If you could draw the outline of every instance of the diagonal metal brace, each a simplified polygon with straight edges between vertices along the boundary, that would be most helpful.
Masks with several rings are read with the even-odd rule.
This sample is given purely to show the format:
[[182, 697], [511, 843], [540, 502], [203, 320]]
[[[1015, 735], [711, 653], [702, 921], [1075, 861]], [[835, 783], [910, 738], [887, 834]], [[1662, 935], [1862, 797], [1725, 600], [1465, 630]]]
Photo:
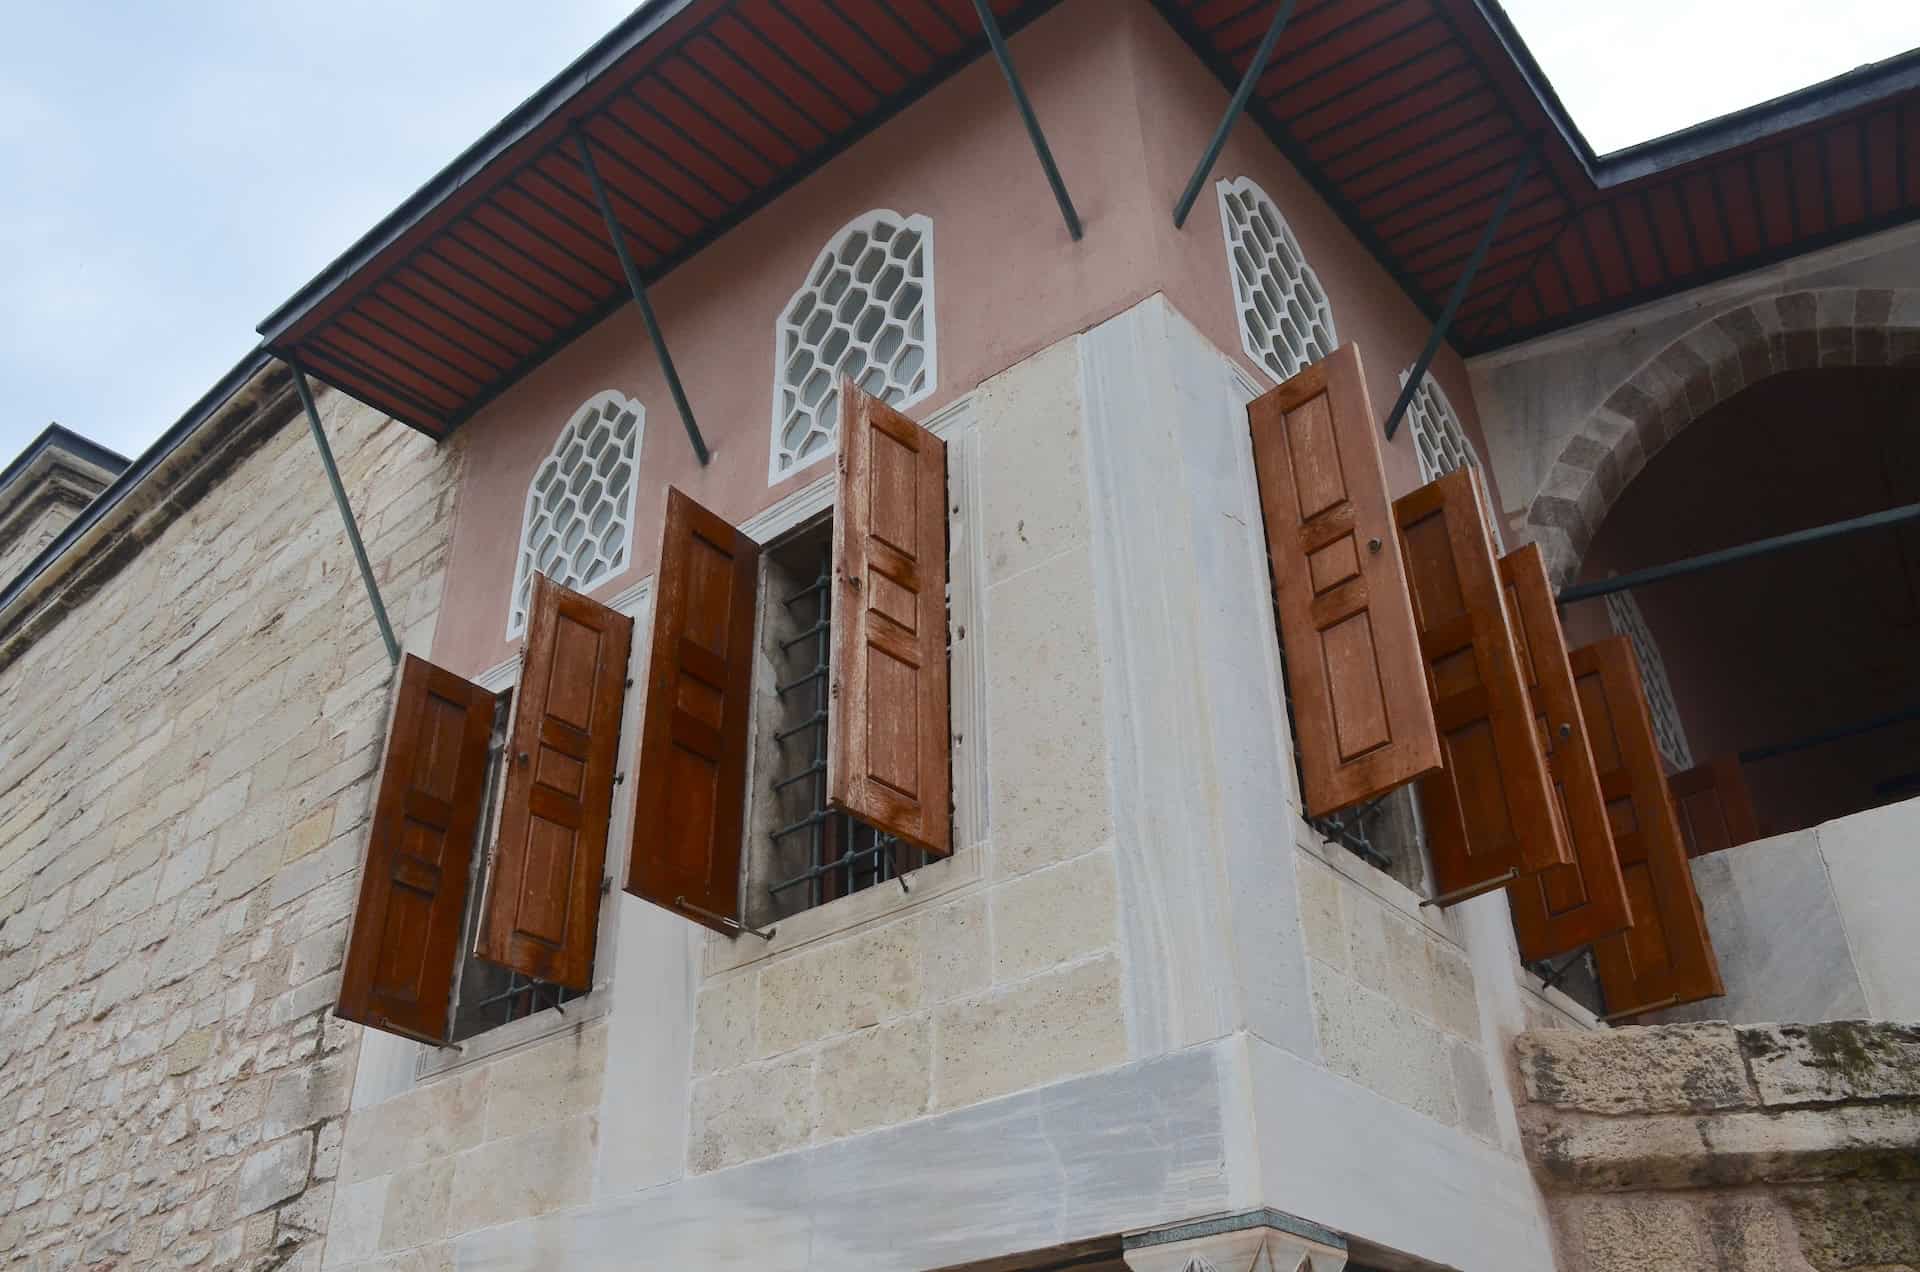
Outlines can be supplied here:
[[289, 357], [287, 361], [296, 391], [303, 406], [334, 498], [344, 523], [347, 536], [371, 604], [378, 627], [392, 663], [397, 666], [401, 659], [401, 650], [394, 633], [329, 444], [320, 420], [310, 387], [300, 366]]
[[1421, 385], [1440, 346], [1446, 338], [1451, 324], [1519, 191], [1530, 175], [1539, 154], [1540, 144], [1536, 137], [1516, 161], [1510, 181], [1436, 321], [1426, 345], [1410, 370], [1386, 422], [1385, 435], [1388, 441], [1392, 440], [1407, 409]]
[[1295, 7], [1295, 0], [1280, 0], [1270, 24], [1207, 147], [1175, 206], [1172, 222], [1176, 228], [1182, 228], [1200, 191], [1213, 167], [1235, 122], [1243, 112]]
[[647, 330], [694, 453], [702, 466], [709, 464], [710, 452], [701, 435], [639, 273], [631, 257], [623, 230], [615, 217], [609, 197], [594, 160], [589, 139], [576, 123], [572, 130], [580, 158], [620, 266]]
[[972, 0], [993, 52], [1007, 81], [1031, 141], [1073, 241], [1082, 240], [1082, 226], [1031, 104], [1015, 69], [1001, 29], [986, 0]]

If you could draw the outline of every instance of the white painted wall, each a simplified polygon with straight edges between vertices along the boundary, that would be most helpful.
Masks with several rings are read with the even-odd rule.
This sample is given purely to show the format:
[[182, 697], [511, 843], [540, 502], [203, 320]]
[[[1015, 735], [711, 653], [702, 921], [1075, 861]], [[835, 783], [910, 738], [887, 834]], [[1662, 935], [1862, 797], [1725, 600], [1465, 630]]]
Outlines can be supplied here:
[[1727, 989], [1726, 996], [1663, 1013], [1662, 1020], [1723, 1019], [1738, 1023], [1855, 1019], [1920, 1020], [1920, 987], [1913, 974], [1920, 965], [1920, 924], [1915, 924], [1915, 898], [1920, 895], [1920, 799], [1913, 799], [1694, 859], [1693, 872]]

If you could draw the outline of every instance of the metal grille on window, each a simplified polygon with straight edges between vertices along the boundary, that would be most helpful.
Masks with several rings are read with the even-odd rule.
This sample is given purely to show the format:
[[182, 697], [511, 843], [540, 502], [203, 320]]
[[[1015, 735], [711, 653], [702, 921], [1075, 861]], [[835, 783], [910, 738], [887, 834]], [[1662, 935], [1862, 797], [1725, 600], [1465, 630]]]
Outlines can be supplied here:
[[1606, 595], [1605, 599], [1612, 628], [1616, 634], [1627, 636], [1636, 656], [1658, 748], [1664, 757], [1677, 769], [1693, 768], [1691, 752], [1660, 650], [1632, 593], [1623, 591]]
[[[1483, 511], [1497, 552], [1505, 552], [1499, 519], [1492, 505], [1491, 489], [1484, 480], [1485, 470], [1444, 390], [1429, 372], [1425, 374], [1407, 409], [1406, 418], [1420, 466], [1422, 482], [1430, 482], [1463, 466], [1473, 467], [1482, 474]], [[1407, 371], [1400, 376], [1402, 385], [1407, 381]]]
[[770, 816], [755, 821], [768, 838], [766, 897], [749, 899], [753, 911], [775, 917], [793, 913], [896, 879], [922, 864], [924, 853], [827, 805], [827, 754], [830, 693], [832, 562], [831, 522], [822, 522], [769, 549], [768, 639], [762, 647], [774, 663], [771, 746], [761, 748], [769, 761]]
[[1245, 352], [1280, 383], [1337, 348], [1337, 338], [1328, 297], [1294, 235], [1272, 201], [1251, 179], [1243, 177], [1217, 185], [1228, 267]]

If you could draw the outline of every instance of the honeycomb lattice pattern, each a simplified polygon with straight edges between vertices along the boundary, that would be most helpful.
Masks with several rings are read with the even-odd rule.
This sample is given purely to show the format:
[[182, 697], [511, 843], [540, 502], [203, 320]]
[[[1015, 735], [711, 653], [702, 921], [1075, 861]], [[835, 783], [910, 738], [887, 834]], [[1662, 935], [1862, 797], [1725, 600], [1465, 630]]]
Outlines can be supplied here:
[[778, 479], [832, 452], [837, 435], [840, 375], [849, 376], [866, 391], [897, 407], [907, 406], [931, 393], [937, 377], [933, 320], [932, 227], [929, 218], [878, 210], [864, 215], [843, 228], [815, 261], [805, 285], [796, 292], [777, 322], [770, 481]]
[[[1483, 478], [1480, 487], [1484, 513], [1496, 550], [1505, 551], [1499, 519], [1492, 504], [1492, 494], [1484, 478], [1485, 470], [1448, 398], [1431, 373], [1427, 373], [1409, 403], [1405, 417], [1419, 461], [1422, 482], [1429, 482], [1464, 465], [1478, 470]], [[1400, 382], [1404, 385], [1408, 374], [1403, 371]]]
[[1273, 201], [1248, 177], [1218, 185], [1229, 270], [1245, 352], [1278, 381], [1284, 381], [1338, 347], [1328, 296]]
[[644, 419], [642, 404], [611, 391], [596, 395], [576, 411], [530, 482], [519, 550], [507, 634], [510, 639], [526, 632], [534, 574], [538, 572], [575, 591], [587, 591], [623, 569], [631, 557], [636, 482], [634, 476]]
[[1693, 761], [1662, 656], [1635, 598], [1628, 592], [1617, 592], [1604, 596], [1614, 633], [1627, 636], [1634, 651], [1639, 668], [1657, 745], [1663, 756], [1678, 769], [1692, 768]]

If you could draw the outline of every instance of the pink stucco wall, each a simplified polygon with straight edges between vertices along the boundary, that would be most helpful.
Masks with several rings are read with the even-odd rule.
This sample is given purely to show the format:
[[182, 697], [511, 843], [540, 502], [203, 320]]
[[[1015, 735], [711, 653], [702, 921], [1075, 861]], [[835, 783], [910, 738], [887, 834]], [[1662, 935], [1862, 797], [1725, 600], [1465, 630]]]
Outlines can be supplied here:
[[[774, 487], [767, 486], [775, 321], [822, 247], [850, 219], [878, 207], [933, 220], [940, 383], [913, 411], [924, 416], [1003, 369], [1160, 291], [1226, 351], [1241, 355], [1214, 191], [1207, 188], [1183, 231], [1172, 228], [1170, 207], [1223, 107], [1227, 94], [1145, 0], [1068, 0], [1012, 40], [1014, 54], [1087, 230], [1081, 243], [1070, 242], [994, 62], [976, 62], [669, 276], [650, 293], [714, 460], [703, 470], [695, 462], [635, 310], [620, 309], [465, 425], [469, 451], [434, 659], [471, 676], [509, 656], [506, 617], [527, 482], [574, 410], [594, 392], [614, 388], [646, 405], [633, 556], [627, 571], [594, 590], [608, 596], [654, 570], [666, 486], [676, 485], [720, 514], [740, 522], [825, 471], [818, 463]], [[1361, 344], [1375, 412], [1384, 418], [1429, 323], [1252, 123], [1240, 124], [1212, 176], [1251, 176], [1278, 202], [1329, 294], [1340, 341]], [[1434, 370], [1477, 443], [1481, 437], [1463, 365], [1445, 349]], [[1389, 479], [1397, 493], [1417, 485], [1418, 465], [1405, 429], [1389, 451]]]

